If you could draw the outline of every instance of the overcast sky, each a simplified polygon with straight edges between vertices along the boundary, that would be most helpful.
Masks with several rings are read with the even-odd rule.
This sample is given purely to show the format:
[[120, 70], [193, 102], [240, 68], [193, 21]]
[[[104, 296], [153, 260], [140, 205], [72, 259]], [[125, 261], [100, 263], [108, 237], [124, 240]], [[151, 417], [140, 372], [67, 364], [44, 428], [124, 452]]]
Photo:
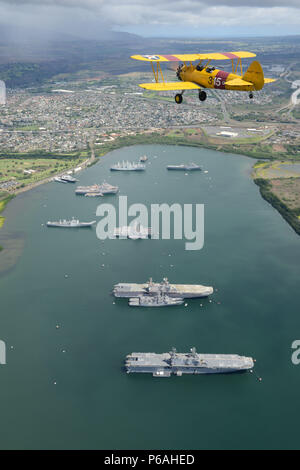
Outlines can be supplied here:
[[12, 25], [13, 30], [21, 24], [68, 32], [83, 37], [95, 37], [105, 29], [112, 29], [120, 31], [126, 31], [146, 36], [213, 37], [251, 35], [274, 35], [299, 34], [300, 28], [300, 0], [0, 0], [0, 23]]

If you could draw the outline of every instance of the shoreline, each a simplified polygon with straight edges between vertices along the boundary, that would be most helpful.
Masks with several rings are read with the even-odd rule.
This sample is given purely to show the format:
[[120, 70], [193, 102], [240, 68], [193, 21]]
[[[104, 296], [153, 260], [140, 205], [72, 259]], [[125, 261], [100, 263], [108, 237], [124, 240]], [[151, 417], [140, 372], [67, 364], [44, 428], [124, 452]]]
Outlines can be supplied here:
[[[209, 142], [192, 140], [185, 135], [173, 137], [157, 132], [136, 134], [135, 136], [122, 136], [113, 141], [105, 143], [102, 148], [95, 152], [94, 146], [90, 145], [91, 156], [80, 165], [82, 171], [98, 162], [100, 158], [115, 150], [134, 145], [170, 145], [200, 148], [226, 153], [231, 153], [238, 156], [245, 156], [254, 159], [256, 162], [262, 159], [270, 161], [277, 159], [276, 155], [269, 156], [254, 154], [256, 152], [248, 152], [239, 147], [234, 147], [234, 143], [217, 144]], [[271, 204], [282, 216], [295, 231], [300, 236], [299, 219], [295, 220], [295, 217], [282, 201], [270, 191], [268, 181], [262, 178], [256, 178], [252, 174], [251, 178], [260, 190], [261, 197]], [[21, 193], [29, 191], [34, 188], [52, 181], [54, 177], [58, 177], [65, 173], [61, 171], [56, 174], [18, 189], [12, 193], [8, 193], [0, 202], [0, 214], [3, 212], [9, 201]], [[0, 230], [4, 223], [5, 218], [0, 216]], [[201, 129], [202, 136], [206, 139], [204, 131]], [[74, 170], [79, 165], [77, 165], [67, 171]], [[3, 208], [1, 210], [1, 202], [5, 201]], [[0, 245], [0, 252], [4, 249]], [[1, 225], [1, 218], [3, 221]]]
[[[10, 201], [12, 199], [16, 196], [13, 195], [8, 195], [8, 196], [0, 201], [0, 230], [3, 226], [5, 221], [5, 217], [1, 216], [1, 214], [5, 209], [7, 205]], [[3, 248], [0, 244], [0, 252], [3, 251]]]
[[[50, 182], [56, 177], [58, 177], [66, 173], [66, 171], [60, 171], [56, 174], [51, 176], [29, 184], [26, 186], [19, 188], [13, 192], [8, 192], [0, 201], [0, 231], [3, 226], [5, 222], [5, 217], [1, 216], [1, 213], [5, 210], [7, 205], [12, 199], [16, 197], [20, 194], [31, 190], [37, 187]], [[80, 164], [81, 169], [80, 171], [84, 170], [88, 167], [92, 165], [96, 162], [95, 154], [93, 148], [91, 150], [91, 157]], [[79, 166], [77, 165], [73, 166], [67, 171], [73, 171]], [[0, 254], [4, 249], [0, 244]]]
[[296, 233], [296, 234], [300, 236], [300, 220], [295, 212], [287, 207], [285, 203], [280, 199], [272, 191], [272, 186], [267, 179], [259, 178], [253, 178], [254, 183], [259, 187], [261, 197], [265, 200], [275, 209], [276, 209], [283, 218], [291, 227]]

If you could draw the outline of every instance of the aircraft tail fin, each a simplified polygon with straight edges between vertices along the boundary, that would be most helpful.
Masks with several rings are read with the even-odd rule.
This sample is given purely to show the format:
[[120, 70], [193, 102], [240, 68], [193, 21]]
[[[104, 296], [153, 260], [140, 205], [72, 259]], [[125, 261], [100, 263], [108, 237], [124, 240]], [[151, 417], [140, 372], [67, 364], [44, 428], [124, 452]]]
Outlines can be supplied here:
[[253, 84], [256, 90], [261, 90], [263, 87], [265, 82], [264, 81], [264, 73], [260, 63], [257, 61], [253, 61], [250, 65], [245, 74], [243, 75], [242, 79]]

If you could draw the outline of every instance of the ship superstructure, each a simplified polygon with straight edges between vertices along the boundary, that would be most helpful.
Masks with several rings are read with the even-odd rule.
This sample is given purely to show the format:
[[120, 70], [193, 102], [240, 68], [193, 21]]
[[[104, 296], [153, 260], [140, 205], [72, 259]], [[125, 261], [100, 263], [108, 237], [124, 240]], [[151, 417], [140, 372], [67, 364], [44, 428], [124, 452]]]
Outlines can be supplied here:
[[184, 374], [191, 374], [195, 375], [202, 374], [218, 374], [244, 372], [251, 370], [254, 366], [253, 358], [236, 355], [224, 354], [201, 354], [197, 353], [196, 348], [191, 348], [190, 353], [178, 353], [174, 347], [170, 352], [160, 354], [154, 353], [132, 353], [126, 356], [125, 367], [127, 373], [150, 373], [155, 377], [169, 377], [172, 375], [182, 376]]
[[142, 295], [156, 295], [160, 293], [166, 294], [171, 297], [194, 298], [207, 297], [213, 293], [213, 287], [200, 285], [188, 284], [170, 284], [167, 278], [164, 278], [161, 283], [154, 283], [151, 277], [148, 282], [143, 284], [131, 283], [119, 283], [114, 286], [113, 293], [115, 297], [122, 297], [126, 298], [131, 297], [138, 297]]

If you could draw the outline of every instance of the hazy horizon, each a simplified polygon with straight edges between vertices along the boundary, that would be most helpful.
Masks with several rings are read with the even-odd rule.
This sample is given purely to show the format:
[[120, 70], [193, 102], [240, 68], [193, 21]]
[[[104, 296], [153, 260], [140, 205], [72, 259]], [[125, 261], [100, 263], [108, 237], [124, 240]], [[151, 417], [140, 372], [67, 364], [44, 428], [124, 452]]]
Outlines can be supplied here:
[[29, 28], [33, 30], [43, 30], [49, 33], [50, 38], [58, 33], [62, 33], [84, 39], [100, 39], [105, 37], [108, 31], [126, 32], [139, 35], [146, 38], [209, 38], [281, 36], [298, 35], [300, 22], [300, 2], [296, 0], [287, 0], [284, 5], [278, 0], [246, 0], [242, 2], [237, 0], [152, 0], [151, 5], [145, 0], [125, 0], [121, 3], [117, 0], [111, 0], [108, 5], [104, 0], [0, 0], [0, 21], [11, 29], [11, 36], [18, 36], [20, 28]]

